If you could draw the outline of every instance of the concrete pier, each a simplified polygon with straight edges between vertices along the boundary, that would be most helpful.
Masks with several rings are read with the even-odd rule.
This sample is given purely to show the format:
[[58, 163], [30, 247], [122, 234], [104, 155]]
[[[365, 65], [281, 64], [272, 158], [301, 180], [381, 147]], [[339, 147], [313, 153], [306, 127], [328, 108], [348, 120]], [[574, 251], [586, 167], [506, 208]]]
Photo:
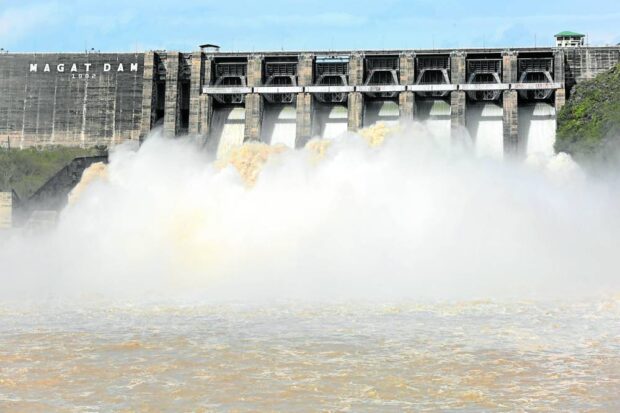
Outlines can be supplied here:
[[[450, 93], [451, 115], [451, 122], [452, 136], [455, 137], [462, 132], [465, 126], [466, 92], [462, 90], [455, 90]], [[451, 52], [450, 59], [451, 83], [454, 85], [464, 84], [466, 79], [466, 67], [465, 63], [466, 59], [466, 55], [463, 51]]]
[[[415, 82], [415, 53], [401, 53], [399, 57], [399, 65], [400, 85], [413, 85]], [[404, 91], [399, 93], [399, 103], [400, 121], [404, 124], [406, 124], [413, 121], [415, 117], [416, 106], [415, 105], [415, 92], [411, 91]]]
[[[348, 96], [348, 130], [353, 132], [357, 131], [363, 127], [364, 113], [364, 95], [360, 92], [350, 92]], [[348, 83], [352, 86], [359, 86], [363, 84], [364, 78], [364, 56], [360, 53], [353, 53], [350, 58], [348, 68], [349, 72]]]
[[201, 114], [202, 108], [201, 92], [204, 82], [205, 72], [203, 54], [200, 50], [192, 54], [191, 65], [190, 91], [189, 116], [188, 135], [198, 135], [202, 130], [202, 124], [203, 118]]
[[0, 229], [6, 229], [12, 227], [13, 206], [13, 202], [14, 196], [13, 192], [0, 192]]
[[349, 93], [348, 100], [348, 131], [355, 132], [363, 128], [364, 114], [364, 95], [360, 92], [353, 92]]
[[[518, 94], [516, 90], [506, 90], [502, 92], [503, 116], [503, 140], [504, 154], [508, 156], [515, 156], [518, 152], [519, 148], [518, 125]], [[502, 54], [502, 81], [508, 84], [517, 82], [517, 54], [511, 51], [507, 51]]]
[[[314, 100], [312, 94], [308, 93], [298, 93], [296, 97], [296, 133], [295, 146], [299, 148], [304, 146], [308, 140], [312, 139], [313, 127], [313, 104]], [[314, 55], [306, 53], [301, 55], [297, 67], [297, 78], [299, 86], [309, 86], [313, 85], [314, 79]]]
[[260, 141], [264, 104], [263, 98], [260, 94], [254, 93], [246, 96], [245, 101], [246, 115], [245, 124], [244, 141]]
[[[258, 93], [252, 93], [245, 96], [245, 101], [246, 115], [245, 124], [244, 141], [260, 141], [264, 104], [263, 97]], [[247, 71], [247, 86], [253, 87], [262, 86], [262, 79], [263, 59], [263, 55], [253, 55], [248, 58]]]
[[[564, 68], [565, 55], [564, 50], [560, 49], [554, 50], [554, 80], [560, 83], [565, 84], [565, 66]], [[554, 105], [557, 113], [562, 109], [566, 102], [566, 87], [555, 89], [554, 100]]]
[[166, 62], [166, 74], [165, 103], [164, 126], [164, 136], [171, 137], [176, 136], [179, 130], [179, 119], [180, 115], [179, 104], [179, 95], [178, 91], [179, 87], [179, 77], [180, 55], [178, 52], [168, 52]]
[[140, 139], [144, 139], [150, 131], [152, 127], [156, 94], [157, 93], [154, 80], [156, 67], [155, 58], [155, 52], [147, 52], [144, 56], [143, 83], [142, 100], [142, 118], [140, 128]]
[[201, 78], [199, 94], [199, 102], [198, 113], [193, 116], [198, 116], [198, 120], [192, 120], [192, 112], [190, 112], [190, 129], [193, 123], [197, 123], [193, 128], [197, 129], [196, 134], [201, 136], [205, 139], [210, 135], [213, 110], [213, 96], [201, 93], [204, 86], [210, 86], [213, 81], [213, 59], [211, 55], [205, 57], [203, 53], [200, 53], [202, 62], [201, 69]]

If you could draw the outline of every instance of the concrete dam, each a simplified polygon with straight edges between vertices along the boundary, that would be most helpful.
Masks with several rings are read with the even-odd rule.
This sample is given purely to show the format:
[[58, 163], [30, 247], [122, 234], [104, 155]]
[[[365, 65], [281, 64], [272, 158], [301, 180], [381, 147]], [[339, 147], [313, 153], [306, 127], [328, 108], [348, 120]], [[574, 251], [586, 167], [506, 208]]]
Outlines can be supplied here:
[[232, 53], [204, 48], [195, 52], [151, 51], [144, 53], [6, 53], [0, 55], [0, 145], [14, 147], [64, 145], [88, 147], [97, 145], [110, 146], [124, 141], [143, 139], [150, 130], [160, 125], [167, 136], [191, 135], [204, 137], [206, 143], [221, 154], [246, 140], [300, 147], [313, 137], [331, 138], [381, 122], [392, 124], [423, 121], [439, 134], [456, 136], [466, 129], [480, 153], [501, 157], [505, 154], [524, 155], [531, 152], [552, 152], [555, 138], [555, 115], [564, 104], [573, 85], [607, 70], [620, 61], [620, 47], [583, 47], [492, 49], [277, 52]]

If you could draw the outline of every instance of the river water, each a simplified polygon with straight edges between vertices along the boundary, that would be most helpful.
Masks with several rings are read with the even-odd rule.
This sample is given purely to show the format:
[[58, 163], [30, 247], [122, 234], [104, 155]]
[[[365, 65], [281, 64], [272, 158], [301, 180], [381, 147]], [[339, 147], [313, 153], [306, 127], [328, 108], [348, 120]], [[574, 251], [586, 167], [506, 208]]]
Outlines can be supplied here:
[[[292, 412], [549, 411], [620, 412], [620, 281], [617, 269], [620, 223], [618, 187], [590, 179], [565, 155], [541, 154], [524, 162], [500, 161], [484, 148], [496, 150], [490, 124], [476, 128], [471, 143], [447, 147], [449, 131], [430, 122], [395, 136], [384, 136], [387, 127], [371, 127], [363, 135], [311, 141], [306, 151], [289, 151], [280, 139], [276, 148], [256, 143], [240, 146], [238, 109], [220, 115], [219, 162], [213, 162], [190, 140], [168, 140], [153, 135], [138, 151], [128, 146], [115, 149], [109, 166], [92, 170], [54, 227], [41, 233], [24, 231], [0, 235], [0, 412]], [[276, 139], [290, 124], [287, 115], [273, 121]], [[429, 117], [439, 117], [441, 102], [429, 102]], [[545, 128], [530, 128], [530, 142], [543, 133]]]
[[573, 302], [516, 302], [470, 301], [422, 304], [418, 302], [378, 303], [235, 305], [114, 305], [67, 308], [5, 310], [0, 311], [0, 405], [3, 412], [171, 411], [233, 412], [268, 411], [297, 412], [322, 411], [381, 412], [424, 411], [620, 411], [620, 299], [611, 297]]

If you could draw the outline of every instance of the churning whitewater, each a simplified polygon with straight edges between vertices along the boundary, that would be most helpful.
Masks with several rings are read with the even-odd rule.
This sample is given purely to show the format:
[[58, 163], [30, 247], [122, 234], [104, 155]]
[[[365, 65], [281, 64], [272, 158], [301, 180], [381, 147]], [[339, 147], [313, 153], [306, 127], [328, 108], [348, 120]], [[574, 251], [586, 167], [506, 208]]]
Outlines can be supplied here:
[[[314, 139], [298, 152], [283, 145], [235, 142], [240, 126], [229, 126], [218, 146], [205, 150], [195, 139], [165, 139], [155, 132], [139, 149], [128, 144], [114, 148], [108, 166], [92, 165], [74, 192], [55, 229], [39, 234], [13, 234], [0, 251], [3, 306], [0, 310], [0, 411], [289, 411], [536, 411], [618, 411], [620, 384], [620, 304], [617, 256], [620, 228], [617, 189], [586, 177], [567, 155], [532, 154], [526, 162], [502, 161], [465, 137], [452, 147], [437, 119], [394, 132], [383, 123], [333, 140]], [[477, 129], [476, 139], [494, 129], [489, 125]], [[483, 138], [483, 148], [492, 148], [493, 135]]]
[[311, 299], [372, 299], [425, 298], [429, 299], [559, 297], [617, 291], [619, 281], [616, 272], [620, 227], [617, 190], [586, 177], [567, 155], [532, 154], [526, 162], [502, 161], [480, 154], [464, 133], [459, 145], [446, 146], [444, 132], [420, 123], [400, 130], [379, 123], [357, 135], [344, 133], [336, 140], [311, 140], [304, 151], [287, 150], [286, 146], [221, 142], [219, 147], [204, 151], [194, 139], [169, 140], [154, 132], [139, 149], [127, 144], [115, 147], [105, 172], [77, 194], [61, 215], [57, 228], [46, 234], [8, 240], [0, 253], [4, 268], [2, 297], [53, 298], [82, 297], [172, 297], [189, 295], [211, 300]]

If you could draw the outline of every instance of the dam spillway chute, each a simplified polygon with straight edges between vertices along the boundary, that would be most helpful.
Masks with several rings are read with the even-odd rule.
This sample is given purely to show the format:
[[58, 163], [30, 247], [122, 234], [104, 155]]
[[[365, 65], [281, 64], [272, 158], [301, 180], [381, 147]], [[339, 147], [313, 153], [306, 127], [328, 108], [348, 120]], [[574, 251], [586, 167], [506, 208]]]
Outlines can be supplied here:
[[[348, 94], [343, 92], [337, 93], [319, 93], [315, 95], [313, 117], [313, 135], [317, 136], [323, 139], [333, 139], [347, 133], [348, 127]], [[329, 86], [340, 87], [348, 85], [349, 56], [330, 56], [328, 57], [317, 58], [315, 67], [316, 71], [315, 85], [320, 86]]]
[[225, 157], [233, 148], [242, 145], [244, 140], [246, 109], [241, 106], [227, 106], [216, 108], [213, 113], [212, 120], [212, 130], [208, 145], [208, 148], [215, 152], [218, 159]]
[[537, 102], [520, 105], [518, 110], [519, 118], [519, 140], [522, 144], [525, 155], [541, 154], [546, 155], [553, 155], [556, 136], [556, 112], [555, 108], [551, 103], [545, 102]]
[[346, 133], [348, 129], [348, 110], [346, 104], [336, 104], [318, 103], [318, 101], [315, 105], [314, 120], [315, 118], [315, 131], [316, 135], [324, 139], [333, 139]]
[[426, 133], [429, 133], [437, 143], [444, 147], [449, 147], [451, 144], [451, 108], [450, 104], [447, 100], [440, 98], [423, 98], [416, 101], [416, 106], [417, 120], [424, 123], [426, 127]]
[[399, 123], [399, 119], [400, 115], [398, 102], [394, 100], [370, 100], [366, 103], [363, 123], [364, 127], [369, 127], [377, 123], [381, 122], [389, 126], [397, 126]]
[[502, 160], [504, 151], [503, 138], [503, 109], [501, 102], [493, 101], [479, 101], [469, 103], [466, 110], [466, 127], [474, 144], [476, 155], [483, 157], [489, 157]]
[[261, 141], [271, 145], [282, 144], [294, 149], [296, 138], [296, 106], [293, 104], [276, 103], [272, 104], [265, 104], [261, 132]]

